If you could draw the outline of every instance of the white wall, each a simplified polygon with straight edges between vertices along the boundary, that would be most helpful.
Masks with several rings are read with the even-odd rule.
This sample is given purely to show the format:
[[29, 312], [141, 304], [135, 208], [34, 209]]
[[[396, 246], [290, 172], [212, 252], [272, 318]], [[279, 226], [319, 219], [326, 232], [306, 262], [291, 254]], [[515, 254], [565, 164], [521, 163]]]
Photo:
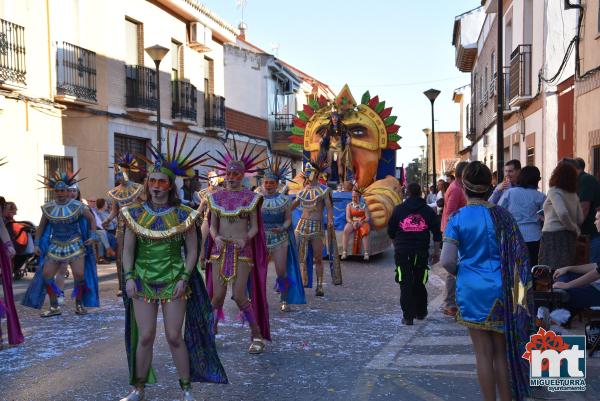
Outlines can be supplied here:
[[261, 118], [266, 119], [268, 114], [267, 107], [268, 82], [271, 81], [267, 67], [266, 67], [268, 60], [274, 58], [269, 55], [263, 55], [232, 45], [225, 45], [224, 54], [224, 72], [226, 107]]

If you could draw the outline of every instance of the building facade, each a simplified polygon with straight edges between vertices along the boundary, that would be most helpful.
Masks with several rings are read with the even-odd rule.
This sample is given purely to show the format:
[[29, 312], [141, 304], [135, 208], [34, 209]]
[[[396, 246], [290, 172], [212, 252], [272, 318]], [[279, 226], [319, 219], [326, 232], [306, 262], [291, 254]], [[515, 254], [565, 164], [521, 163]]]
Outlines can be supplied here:
[[578, 17], [581, 21], [581, 30], [577, 42], [579, 62], [576, 68], [576, 78], [574, 82], [575, 108], [574, 114], [575, 124], [575, 133], [574, 144], [575, 154], [586, 161], [586, 170], [600, 179], [600, 114], [597, 109], [600, 104], [600, 0], [588, 0], [583, 3], [583, 10], [579, 10]]

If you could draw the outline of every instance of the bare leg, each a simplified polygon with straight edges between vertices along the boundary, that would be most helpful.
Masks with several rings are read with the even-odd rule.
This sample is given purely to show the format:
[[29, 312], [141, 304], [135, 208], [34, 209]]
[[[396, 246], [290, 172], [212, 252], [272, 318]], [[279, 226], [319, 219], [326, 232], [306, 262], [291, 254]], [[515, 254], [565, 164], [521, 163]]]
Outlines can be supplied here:
[[510, 401], [512, 398], [509, 374], [509, 369], [507, 357], [505, 334], [495, 333], [491, 333], [493, 342], [494, 352], [493, 361], [494, 359], [494, 375], [496, 379], [496, 386], [497, 386], [501, 401]]
[[[288, 284], [286, 279], [287, 269], [287, 262], [288, 246], [286, 242], [272, 250], [272, 257], [275, 267], [279, 284], [280, 293], [282, 302], [287, 302], [287, 286]], [[285, 311], [285, 308], [282, 303], [282, 311]]]
[[64, 291], [65, 279], [65, 275], [66, 275], [68, 271], [67, 264], [65, 263], [61, 263], [59, 268], [57, 272], [56, 271], [56, 276], [55, 280], [58, 287], [62, 291]]
[[172, 356], [178, 372], [180, 379], [187, 380], [190, 378], [190, 370], [188, 352], [182, 336], [182, 330], [186, 308], [186, 300], [183, 298], [162, 304], [162, 308], [164, 320], [164, 325], [166, 338], [169, 345]]
[[311, 244], [313, 252], [313, 261], [315, 268], [317, 285], [316, 288], [315, 293], [318, 297], [324, 295], [322, 286], [323, 284], [323, 275], [324, 271], [323, 266], [323, 258], [322, 254], [323, 250], [323, 239], [318, 237], [311, 240]]
[[72, 272], [73, 274], [73, 278], [75, 281], [84, 279], [84, 257], [80, 257], [70, 263]]
[[343, 255], [347, 254], [348, 244], [348, 243], [353, 237], [354, 233], [354, 229], [352, 225], [353, 224], [347, 223], [344, 228], [342, 236], [342, 241]]
[[223, 308], [224, 303], [227, 292], [227, 284], [223, 283], [219, 275], [218, 269], [214, 268], [216, 264], [213, 264], [212, 272], [213, 294], [211, 301], [214, 315], [214, 331], [216, 335], [218, 332], [218, 322], [219, 320], [218, 315], [219, 311]]
[[238, 269], [237, 276], [233, 285], [233, 298], [236, 303], [244, 315], [249, 324], [252, 338], [262, 338], [257, 322], [257, 318], [250, 302], [247, 292], [247, 285], [250, 274], [252, 268], [246, 263], [242, 263], [238, 262]]
[[484, 330], [469, 328], [469, 334], [471, 338], [476, 357], [477, 375], [484, 401], [496, 401], [496, 384], [494, 376], [494, 368], [493, 364], [494, 350], [494, 344], [492, 338], [492, 333]]
[[158, 310], [158, 305], [153, 303], [147, 303], [142, 300], [134, 298], [133, 303], [136, 321], [139, 335], [136, 353], [136, 368], [137, 378], [140, 382], [144, 383], [150, 367], [153, 355], [153, 345], [156, 333], [156, 322]]
[[200, 252], [199, 259], [201, 268], [204, 268], [205, 264], [206, 251], [205, 240], [209, 234], [209, 232], [210, 228], [208, 223], [208, 219], [207, 219], [205, 220], [204, 220], [201, 226]]
[[361, 240], [362, 241], [363, 249], [363, 253], [366, 255], [370, 254], [369, 253], [369, 240], [368, 242], [369, 237], [368, 235], [364, 235]]

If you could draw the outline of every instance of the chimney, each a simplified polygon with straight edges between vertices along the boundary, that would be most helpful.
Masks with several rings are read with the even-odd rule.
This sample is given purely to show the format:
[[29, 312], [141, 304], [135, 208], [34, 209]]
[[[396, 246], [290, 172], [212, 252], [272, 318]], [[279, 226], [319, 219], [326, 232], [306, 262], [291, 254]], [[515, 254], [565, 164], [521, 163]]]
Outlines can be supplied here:
[[238, 38], [243, 39], [241, 40], [246, 40], [246, 33], [247, 27], [246, 23], [242, 21], [242, 22], [239, 23], [238, 27], [239, 33]]

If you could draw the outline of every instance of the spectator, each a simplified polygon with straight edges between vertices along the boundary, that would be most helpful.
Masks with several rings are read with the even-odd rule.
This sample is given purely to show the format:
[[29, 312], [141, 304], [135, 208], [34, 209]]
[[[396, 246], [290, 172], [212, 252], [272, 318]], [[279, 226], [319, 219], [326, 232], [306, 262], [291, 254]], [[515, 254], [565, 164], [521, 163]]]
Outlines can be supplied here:
[[600, 205], [600, 183], [591, 175], [585, 172], [585, 164], [584, 160], [580, 158], [575, 158], [578, 175], [578, 193], [584, 219], [581, 225], [581, 234], [589, 236], [589, 261], [600, 265], [600, 234], [594, 222], [594, 212]]
[[440, 179], [437, 183], [437, 189], [438, 191], [436, 195], [436, 210], [438, 215], [441, 216], [443, 210], [444, 202], [444, 196], [446, 191], [448, 187], [448, 185], [444, 180]]
[[542, 224], [541, 219], [538, 213], [543, 207], [544, 202], [546, 198], [544, 194], [538, 190], [538, 184], [541, 179], [540, 170], [534, 166], [525, 166], [520, 172], [515, 186], [504, 191], [498, 203], [498, 205], [508, 210], [516, 220], [517, 224], [529, 251], [530, 266], [534, 266], [538, 264], [538, 258]]
[[472, 342], [476, 360], [477, 375], [483, 399], [496, 401], [498, 392], [500, 400], [522, 400], [530, 395], [529, 382], [529, 364], [521, 357], [524, 348], [529, 339], [532, 314], [527, 301], [531, 295], [531, 276], [527, 258], [527, 249], [516, 227], [515, 221], [506, 210], [485, 201], [490, 191], [492, 175], [488, 167], [475, 160], [467, 166], [461, 178], [468, 200], [468, 205], [459, 210], [450, 218], [444, 234], [444, 244], [441, 257], [442, 266], [450, 272], [457, 275], [457, 302], [459, 309], [456, 322], [466, 325]]
[[[600, 265], [594, 262], [589, 264], [577, 266], [568, 266], [557, 269], [554, 274], [554, 279], [557, 280], [552, 287], [566, 290], [569, 294], [568, 308], [574, 311], [595, 306], [600, 306]], [[596, 230], [600, 230], [600, 208], [595, 214], [595, 224]]]
[[421, 196], [421, 188], [417, 183], [412, 183], [407, 186], [408, 197], [404, 202], [396, 206], [388, 223], [388, 234], [394, 243], [396, 271], [396, 282], [400, 283], [401, 291], [400, 301], [403, 312], [402, 322], [407, 325], [412, 325], [415, 318], [422, 320], [427, 316], [427, 291], [425, 287], [427, 280], [430, 234], [431, 232], [435, 244], [432, 259], [436, 264], [439, 259], [439, 253], [441, 237], [438, 218]]
[[543, 206], [544, 220], [540, 244], [539, 263], [554, 268], [575, 265], [575, 259], [576, 239], [580, 232], [579, 226], [583, 221], [583, 215], [577, 192], [577, 171], [570, 163], [560, 162], [552, 173], [549, 184], [550, 188]]
[[[31, 223], [25, 222], [17, 222], [14, 218], [18, 210], [16, 204], [13, 202], [6, 202], [4, 208], [2, 215], [10, 238], [16, 253], [13, 260], [13, 268], [16, 273], [32, 254], [34, 250], [32, 232], [36, 229]], [[19, 277], [17, 274], [15, 277]]]
[[[94, 215], [96, 222], [96, 231], [99, 240], [98, 247], [99, 258], [98, 263], [103, 264], [107, 263], [106, 258], [115, 258], [115, 253], [109, 241], [108, 234], [103, 228], [102, 222], [106, 220], [109, 214], [107, 207], [106, 200], [102, 198], [98, 198], [94, 203], [90, 200], [92, 214]], [[110, 222], [109, 224], [114, 224], [114, 222]], [[95, 202], [95, 208], [93, 205]]]
[[495, 188], [492, 194], [489, 199], [489, 202], [497, 204], [504, 191], [516, 185], [518, 176], [520, 172], [521, 168], [521, 164], [519, 160], [514, 159], [505, 163], [504, 170], [504, 181], [498, 184]]
[[[450, 216], [468, 203], [464, 191], [462, 181], [462, 175], [469, 162], [461, 161], [456, 166], [456, 176], [454, 181], [449, 186], [445, 194], [444, 201], [444, 206], [441, 221], [441, 230], [444, 232]], [[446, 292], [443, 309], [442, 310], [445, 315], [450, 316], [455, 316], [457, 311], [455, 296], [456, 288], [456, 281], [455, 276], [451, 274], [447, 274], [446, 281]]]
[[194, 190], [194, 186], [191, 178], [184, 178], [182, 187], [180, 189], [178, 194], [179, 198], [183, 204], [192, 208], [196, 209], [198, 206], [195, 201], [194, 195], [195, 191]]
[[436, 188], [433, 184], [429, 188], [429, 192], [426, 198], [426, 203], [435, 210], [436, 210], [437, 207], [436, 202], [437, 199]]
[[456, 178], [455, 179], [455, 175], [451, 174], [446, 174], [448, 184], [452, 184], [452, 182], [454, 182]]

